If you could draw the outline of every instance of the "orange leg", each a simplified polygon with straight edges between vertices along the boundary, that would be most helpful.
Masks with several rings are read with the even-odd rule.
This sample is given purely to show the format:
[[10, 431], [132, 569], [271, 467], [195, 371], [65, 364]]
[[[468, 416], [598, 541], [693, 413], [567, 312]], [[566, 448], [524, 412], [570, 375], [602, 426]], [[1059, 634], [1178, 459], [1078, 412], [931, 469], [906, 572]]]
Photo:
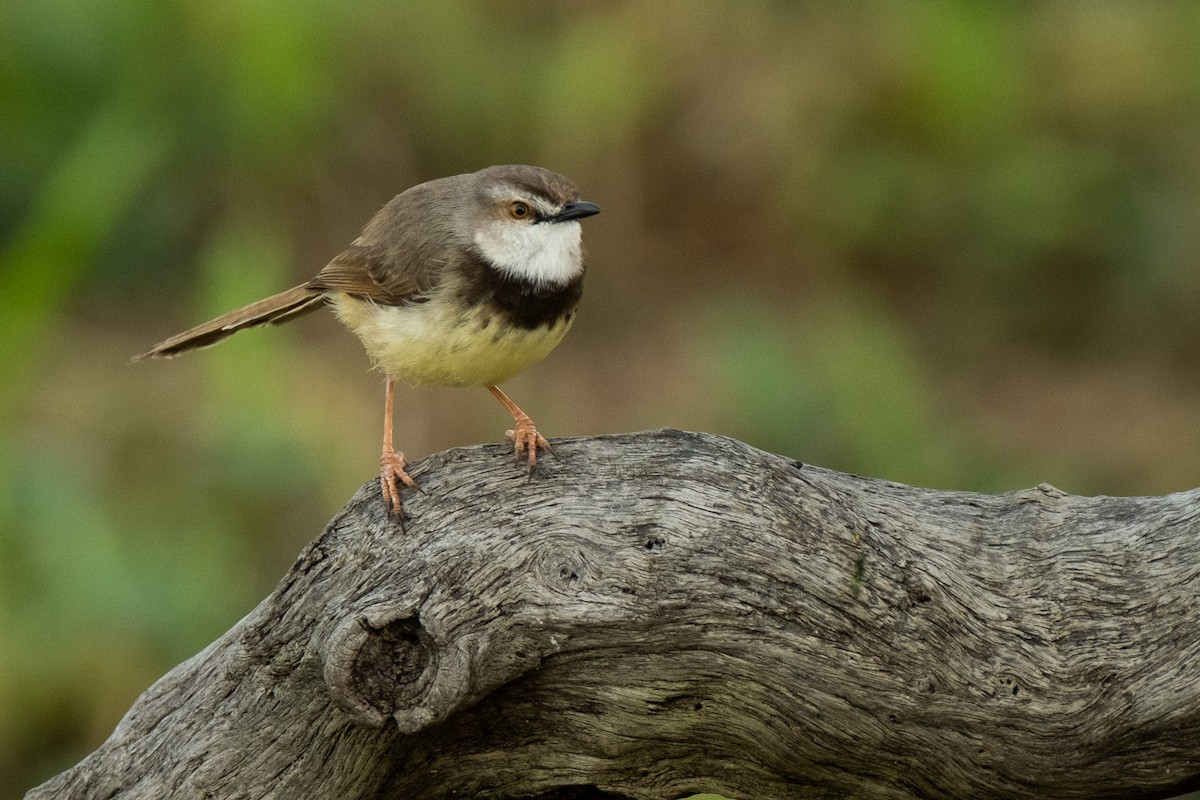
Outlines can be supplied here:
[[400, 483], [413, 489], [418, 488], [414, 480], [405, 471], [406, 462], [402, 453], [395, 450], [393, 444], [393, 412], [395, 387], [393, 379], [389, 377], [386, 382], [385, 397], [385, 416], [380, 478], [383, 496], [389, 511], [396, 514], [402, 514], [402, 504], [400, 494]]
[[553, 455], [553, 451], [548, 442], [537, 430], [531, 418], [525, 413], [495, 385], [488, 385], [487, 388], [513, 416], [515, 424], [513, 430], [506, 431], [506, 438], [514, 443], [515, 454], [519, 464], [524, 455], [531, 472], [536, 465], [538, 449], [545, 449]]

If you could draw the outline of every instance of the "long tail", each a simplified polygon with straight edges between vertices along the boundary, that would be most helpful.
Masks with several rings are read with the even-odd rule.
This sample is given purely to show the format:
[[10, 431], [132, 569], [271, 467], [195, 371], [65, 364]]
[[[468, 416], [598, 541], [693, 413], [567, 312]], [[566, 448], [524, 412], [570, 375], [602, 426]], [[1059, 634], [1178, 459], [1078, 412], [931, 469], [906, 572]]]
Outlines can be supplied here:
[[162, 341], [146, 352], [134, 357], [132, 361], [155, 357], [171, 357], [183, 352], [212, 345], [240, 330], [265, 324], [284, 322], [316, 308], [323, 299], [323, 291], [301, 285], [235, 310]]

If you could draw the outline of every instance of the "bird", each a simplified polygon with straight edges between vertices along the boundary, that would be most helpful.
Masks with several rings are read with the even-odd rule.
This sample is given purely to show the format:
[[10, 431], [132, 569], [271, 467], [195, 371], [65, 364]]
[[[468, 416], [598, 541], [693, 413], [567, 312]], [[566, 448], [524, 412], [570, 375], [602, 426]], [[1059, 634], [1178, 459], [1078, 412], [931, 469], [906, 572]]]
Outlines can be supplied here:
[[385, 409], [380, 471], [381, 494], [388, 511], [403, 518], [401, 487], [420, 488], [406, 470], [407, 460], [393, 445], [393, 413], [397, 380], [416, 386], [486, 387], [514, 418], [513, 429], [506, 432], [519, 464], [523, 460], [532, 475], [540, 450], [554, 451], [530, 418], [498, 386], [545, 358], [559, 343], [573, 323], [582, 292], [585, 264], [579, 220], [601, 212], [598, 205], [580, 199], [576, 185], [565, 176], [539, 166], [500, 165], [420, 183], [398, 194], [371, 218], [358, 237], [305, 283], [227, 313], [160, 342], [132, 360], [171, 357], [216, 343], [243, 329], [285, 322], [326, 305], [361, 340], [373, 366], [385, 375]]

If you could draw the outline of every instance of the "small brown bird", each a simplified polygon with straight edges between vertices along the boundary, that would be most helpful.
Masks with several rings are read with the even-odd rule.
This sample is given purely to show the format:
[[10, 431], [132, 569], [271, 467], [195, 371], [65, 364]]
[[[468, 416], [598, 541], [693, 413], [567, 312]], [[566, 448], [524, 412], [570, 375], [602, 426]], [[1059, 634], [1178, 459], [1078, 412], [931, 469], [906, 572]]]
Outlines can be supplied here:
[[581, 295], [584, 267], [579, 220], [601, 211], [595, 204], [580, 200], [575, 185], [566, 177], [535, 166], [505, 165], [421, 183], [396, 196], [375, 215], [357, 239], [307, 283], [236, 310], [163, 341], [135, 358], [168, 357], [215, 343], [244, 328], [284, 322], [328, 302], [341, 321], [360, 338], [374, 365], [386, 375], [385, 414], [381, 469], [382, 492], [389, 511], [401, 513], [400, 483], [416, 489], [401, 452], [394, 450], [392, 432], [395, 381], [438, 386], [485, 386], [514, 417], [514, 429], [507, 432], [519, 459], [524, 457], [532, 470], [539, 450], [550, 448], [529, 417], [497, 387], [545, 357], [559, 343], [571, 325]]

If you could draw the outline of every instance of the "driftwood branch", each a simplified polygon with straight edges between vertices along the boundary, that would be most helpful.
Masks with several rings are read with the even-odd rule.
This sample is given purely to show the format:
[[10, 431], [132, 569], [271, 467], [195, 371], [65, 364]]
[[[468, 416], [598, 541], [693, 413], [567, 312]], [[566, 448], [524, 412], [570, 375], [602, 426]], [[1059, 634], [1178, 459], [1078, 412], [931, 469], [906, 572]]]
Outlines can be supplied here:
[[1200, 490], [1155, 498], [1076, 498], [1048, 486], [1000, 495], [921, 490], [807, 466], [717, 436], [662, 431], [555, 443], [556, 453], [529, 482], [499, 445], [451, 451], [425, 459], [412, 471], [426, 492], [410, 497], [406, 534], [385, 516], [376, 483], [368, 484], [304, 552], [273, 593], [226, 635], [161, 679], [140, 698], [106, 743], [83, 762], [29, 793], [31, 798], [293, 798], [590, 797], [673, 798], [708, 790], [736, 798], [1159, 798], [1200, 785]]

